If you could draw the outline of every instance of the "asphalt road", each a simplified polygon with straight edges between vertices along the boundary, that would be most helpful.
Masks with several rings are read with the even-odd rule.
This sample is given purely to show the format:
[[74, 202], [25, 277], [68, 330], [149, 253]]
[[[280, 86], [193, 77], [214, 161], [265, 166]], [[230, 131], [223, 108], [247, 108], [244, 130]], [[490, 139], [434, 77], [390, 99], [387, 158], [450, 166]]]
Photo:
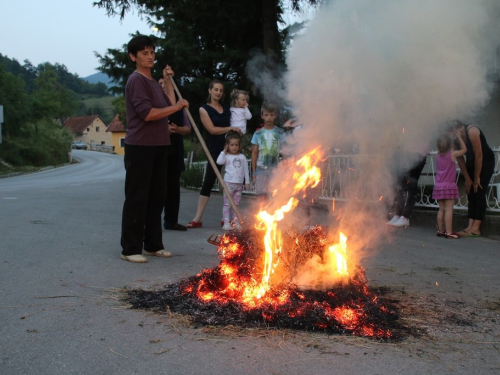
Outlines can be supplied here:
[[[500, 370], [500, 256], [500, 242], [487, 238], [448, 240], [436, 237], [432, 229], [421, 227], [388, 230], [382, 223], [379, 230], [384, 232], [383, 241], [359, 262], [366, 268], [369, 285], [389, 287], [393, 298], [401, 301], [401, 318], [424, 334], [419, 337], [410, 337], [401, 342], [383, 342], [362, 338], [270, 330], [245, 330], [234, 327], [190, 327], [183, 318], [127, 309], [119, 299], [121, 288], [158, 288], [218, 263], [214, 247], [205, 241], [212, 233], [220, 233], [221, 196], [215, 193], [205, 215], [203, 228], [182, 232], [164, 231], [165, 246], [175, 254], [171, 259], [149, 259], [148, 264], [134, 264], [120, 260], [119, 236], [124, 184], [123, 158], [116, 155], [74, 150], [73, 154], [81, 163], [33, 174], [0, 179], [0, 374], [379, 374], [498, 374]], [[198, 192], [185, 190], [182, 195], [180, 220], [185, 224], [193, 218], [198, 197]], [[250, 197], [242, 200], [243, 213], [250, 214]]]

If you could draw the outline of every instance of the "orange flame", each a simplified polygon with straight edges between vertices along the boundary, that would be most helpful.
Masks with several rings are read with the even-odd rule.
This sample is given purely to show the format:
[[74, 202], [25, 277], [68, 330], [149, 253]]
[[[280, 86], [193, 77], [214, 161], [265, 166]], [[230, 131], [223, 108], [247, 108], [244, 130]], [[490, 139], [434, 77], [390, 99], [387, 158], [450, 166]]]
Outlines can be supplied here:
[[[259, 223], [254, 227], [263, 233], [264, 252], [262, 256], [262, 265], [255, 275], [243, 280], [239, 276], [239, 268], [233, 264], [222, 262], [219, 268], [220, 275], [225, 279], [223, 288], [216, 294], [212, 293], [209, 286], [201, 282], [198, 286], [198, 294], [201, 300], [206, 301], [215, 300], [224, 300], [237, 296], [240, 301], [250, 308], [271, 302], [271, 298], [266, 295], [271, 288], [273, 275], [280, 263], [280, 255], [283, 249], [283, 241], [280, 223], [286, 215], [297, 207], [299, 200], [296, 195], [306, 194], [306, 189], [317, 186], [321, 180], [321, 170], [316, 165], [322, 156], [321, 152], [316, 148], [305, 155], [295, 163], [295, 169], [292, 173], [295, 185], [286, 179], [278, 192], [293, 191], [292, 197], [288, 199], [287, 203], [280, 206], [273, 212], [263, 209], [256, 215]], [[347, 237], [341, 232], [339, 243], [328, 246], [326, 237], [324, 243], [326, 256], [324, 266], [324, 271], [335, 279], [348, 277], [349, 273], [347, 265]], [[237, 257], [246, 250], [240, 245], [232, 241], [225, 235], [218, 250], [223, 259]], [[286, 300], [289, 296], [285, 293], [279, 297], [272, 298], [272, 303], [279, 303]], [[280, 199], [279, 194], [275, 199]]]
[[340, 231], [340, 243], [333, 245], [329, 247], [330, 252], [334, 254], [336, 262], [335, 263], [337, 269], [337, 273], [342, 276], [349, 276], [347, 265], [347, 237]]
[[265, 231], [264, 240], [265, 253], [262, 279], [260, 285], [256, 291], [256, 297], [261, 298], [269, 289], [269, 285], [271, 276], [279, 262], [279, 254], [281, 253], [283, 244], [281, 231], [278, 227], [278, 222], [284, 219], [285, 214], [293, 210], [297, 205], [299, 201], [294, 196], [301, 192], [305, 198], [306, 194], [306, 189], [310, 187], [316, 187], [321, 181], [321, 169], [316, 165], [321, 159], [324, 154], [320, 151], [320, 147], [316, 147], [298, 160], [295, 164], [297, 168], [293, 173], [292, 177], [295, 182], [292, 193], [292, 198], [289, 199], [287, 204], [284, 205], [271, 214], [264, 210], [259, 212], [257, 216], [259, 223], [255, 228]]
[[290, 211], [297, 206], [298, 200], [293, 197], [289, 199], [288, 203], [277, 210], [272, 215], [265, 211], [259, 212], [257, 216], [260, 220], [260, 224], [256, 227], [261, 230], [265, 228], [264, 242], [265, 248], [264, 264], [262, 281], [256, 297], [261, 298], [264, 293], [269, 289], [269, 282], [271, 274], [277, 265], [277, 261], [273, 266], [273, 258], [275, 253], [278, 257], [281, 252], [283, 243], [281, 232], [277, 227], [278, 222], [284, 219], [284, 214]]
[[[366, 297], [370, 298], [371, 303], [376, 304], [378, 297], [367, 287], [363, 270], [347, 263], [347, 236], [339, 232], [339, 242], [335, 244], [319, 225], [304, 234], [304, 238], [314, 242], [314, 254], [303, 261], [290, 263], [293, 253], [282, 255], [284, 244], [294, 240], [298, 250], [302, 252], [303, 241], [296, 237], [283, 238], [281, 230], [285, 216], [296, 208], [300, 199], [308, 196], [307, 189], [317, 187], [321, 181], [321, 169], [317, 166], [322, 160], [322, 153], [318, 147], [303, 156], [295, 162], [290, 161], [281, 171], [287, 176], [273, 187], [271, 202], [256, 215], [257, 221], [255, 228], [261, 232], [264, 251], [243, 233], [239, 236], [235, 234], [227, 234], [222, 237], [218, 248], [218, 254], [222, 259], [220, 265], [212, 270], [205, 270], [194, 277], [192, 283], [182, 286], [182, 293], [194, 294], [203, 304], [213, 301], [222, 304], [235, 302], [244, 309], [250, 311], [257, 308], [264, 308], [259, 312], [266, 322], [279, 321], [281, 313], [293, 319], [308, 318], [322, 318], [313, 325], [320, 329], [339, 329], [351, 331], [364, 336], [392, 337], [388, 329], [378, 328], [366, 320]], [[338, 306], [339, 298], [332, 292], [340, 280], [343, 285], [346, 280], [354, 292], [364, 295]], [[328, 290], [324, 299], [318, 300], [316, 292], [297, 292], [302, 287]], [[381, 306], [379, 310], [388, 315], [390, 313], [385, 307]], [[340, 219], [343, 210], [339, 207], [336, 219]], [[284, 282], [289, 282], [294, 288], [282, 287]], [[291, 263], [295, 268], [293, 273], [287, 270]], [[335, 199], [332, 199], [332, 212], [335, 212]], [[314, 201], [309, 193], [308, 201]]]
[[292, 195], [294, 195], [301, 191], [303, 191], [309, 187], [315, 188], [321, 181], [321, 169], [315, 165], [322, 159], [322, 153], [319, 147], [317, 147], [309, 152], [296, 162], [296, 166], [304, 170], [302, 171], [295, 171], [293, 174], [293, 178], [296, 182]]

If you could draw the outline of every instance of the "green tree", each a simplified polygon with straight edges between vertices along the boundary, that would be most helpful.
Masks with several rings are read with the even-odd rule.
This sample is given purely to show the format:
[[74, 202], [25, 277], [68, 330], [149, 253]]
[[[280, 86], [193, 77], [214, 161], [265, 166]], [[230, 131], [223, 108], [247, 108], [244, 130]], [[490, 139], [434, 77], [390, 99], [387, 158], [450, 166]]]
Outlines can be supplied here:
[[[156, 28], [162, 37], [151, 36], [157, 46], [157, 61], [153, 75], [160, 76], [163, 68], [167, 63], [174, 67], [176, 74], [176, 80], [182, 88], [183, 96], [191, 102], [191, 108], [197, 108], [205, 100], [208, 82], [215, 78], [230, 83], [227, 88], [237, 88], [252, 91], [254, 100], [250, 103], [261, 103], [253, 86], [246, 73], [247, 62], [257, 55], [264, 54], [266, 67], [272, 69], [279, 63], [283, 63], [285, 32], [280, 33], [278, 25], [283, 23], [282, 16], [285, 1], [277, 0], [241, 0], [237, 2], [229, 2], [225, 0], [162, 0], [99, 0], [94, 5], [105, 9], [110, 16], [118, 15], [122, 18], [134, 7], [147, 18], [150, 25]], [[106, 56], [96, 54], [101, 64], [99, 70], [111, 77], [118, 85], [113, 92], [117, 94], [123, 94], [126, 80], [135, 68], [128, 58], [125, 45], [120, 49], [108, 49]], [[319, 0], [290, 0], [286, 2], [295, 10], [299, 10], [302, 4], [317, 4]], [[259, 122], [255, 115], [253, 127]], [[197, 111], [192, 111], [197, 121]], [[254, 107], [254, 113], [259, 110]]]
[[2, 133], [3, 137], [16, 136], [20, 135], [29, 118], [29, 107], [28, 96], [25, 89], [25, 84], [21, 77], [5, 71], [4, 65], [0, 63], [0, 103], [4, 108], [4, 122], [2, 126]]
[[[93, 3], [94, 6], [105, 9], [109, 16], [119, 15], [122, 20], [134, 6], [138, 9], [139, 13], [157, 17], [159, 13], [165, 11], [177, 17], [177, 10], [184, 8], [189, 10], [191, 17], [189, 21], [193, 26], [201, 30], [202, 26], [196, 22], [201, 20], [203, 24], [208, 24], [208, 29], [229, 29], [229, 33], [238, 33], [243, 37], [249, 37], [248, 30], [248, 19], [260, 28], [259, 35], [261, 39], [260, 46], [266, 56], [275, 54], [278, 58], [281, 54], [281, 39], [278, 24], [283, 22], [282, 17], [284, 6], [288, 3], [294, 11], [300, 11], [304, 4], [316, 5], [322, 0], [273, 0], [249, 1], [241, 0], [237, 2], [229, 2], [225, 0], [213, 0], [209, 2], [204, 0], [100, 0]], [[234, 28], [224, 22], [226, 18], [236, 21], [230, 23], [239, 26]], [[185, 24], [177, 28], [181, 30], [187, 30], [183, 27], [190, 25]], [[257, 14], [261, 17], [251, 17]], [[204, 33], [200, 32], [200, 36]]]
[[115, 114], [118, 114], [120, 120], [126, 129], [127, 124], [126, 117], [126, 106], [125, 97], [122, 95], [116, 98], [112, 103], [115, 111]]
[[59, 78], [55, 69], [50, 64], [46, 64], [40, 71], [39, 75], [35, 81], [35, 88], [32, 95], [31, 104], [31, 117], [34, 123], [35, 130], [38, 134], [38, 124], [40, 120], [47, 119], [57, 119], [62, 123], [64, 120], [75, 112], [78, 106], [74, 92], [66, 88], [59, 82]]
[[[49, 95], [53, 87], [45, 84], [51, 79], [44, 74], [36, 79], [38, 87], [34, 95], [28, 96], [25, 83], [21, 76], [6, 71], [4, 63], [0, 63], [0, 102], [4, 107], [4, 123], [2, 127], [3, 142], [1, 146], [1, 158], [13, 166], [23, 168], [27, 166], [39, 166], [59, 164], [67, 161], [67, 154], [72, 137], [67, 130], [62, 128], [52, 120], [48, 111], [42, 117], [40, 113], [50, 107], [55, 115], [59, 110], [51, 105], [54, 98]], [[36, 125], [37, 137], [32, 136], [34, 127], [31, 123], [32, 117], [32, 109], [36, 109], [39, 113]], [[59, 104], [64, 102], [65, 98], [59, 98]]]
[[135, 70], [135, 66], [131, 63], [126, 52], [126, 46], [124, 45], [122, 49], [108, 49], [106, 55], [102, 55], [95, 53], [96, 57], [98, 57], [100, 64], [99, 70], [109, 76], [117, 85], [110, 88], [109, 91], [115, 95], [123, 95], [126, 82], [129, 75]]
[[108, 89], [105, 83], [99, 82], [94, 84], [88, 83], [90, 82], [85, 82], [89, 87], [86, 91], [90, 94], [94, 96], [101, 97], [107, 96], [108, 94]]
[[91, 106], [86, 108], [86, 111], [85, 115], [90, 116], [95, 115], [99, 115], [102, 117], [104, 112], [104, 108], [99, 103], [95, 103], [95, 104]]
[[15, 59], [11, 59], [0, 54], [0, 64], [4, 65], [6, 71], [20, 77], [24, 80], [26, 89], [30, 94], [34, 89], [36, 78], [43, 72], [49, 68], [54, 70], [58, 77], [58, 81], [66, 88], [78, 94], [102, 97], [108, 95], [107, 86], [103, 83], [91, 83], [81, 78], [76, 74], [70, 73], [67, 69], [65, 65], [57, 63], [53, 65], [49, 63], [40, 64], [36, 67], [28, 60], [24, 60], [24, 64], [22, 65]]

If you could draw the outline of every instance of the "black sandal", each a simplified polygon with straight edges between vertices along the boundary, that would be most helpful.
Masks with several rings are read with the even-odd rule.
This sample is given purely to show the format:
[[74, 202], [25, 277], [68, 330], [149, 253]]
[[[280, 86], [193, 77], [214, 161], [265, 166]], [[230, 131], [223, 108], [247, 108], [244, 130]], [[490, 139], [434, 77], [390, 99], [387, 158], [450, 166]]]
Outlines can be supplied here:
[[187, 231], [187, 227], [183, 225], [176, 223], [172, 225], [168, 225], [164, 224], [164, 228], [167, 230], [174, 230], [183, 231]]

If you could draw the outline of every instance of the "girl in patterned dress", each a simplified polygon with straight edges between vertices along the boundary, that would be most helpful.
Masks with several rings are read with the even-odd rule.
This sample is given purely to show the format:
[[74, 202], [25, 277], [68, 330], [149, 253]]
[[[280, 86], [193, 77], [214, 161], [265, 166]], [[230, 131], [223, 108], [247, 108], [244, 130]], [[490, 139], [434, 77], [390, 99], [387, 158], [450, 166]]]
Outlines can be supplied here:
[[436, 177], [432, 197], [438, 201], [439, 207], [437, 218], [438, 231], [437, 236], [454, 239], [460, 238], [460, 235], [452, 231], [453, 209], [455, 199], [459, 198], [459, 193], [456, 181], [456, 158], [465, 154], [467, 150], [464, 142], [456, 130], [455, 133], [460, 144], [460, 150], [452, 150], [452, 138], [448, 133], [440, 136], [437, 141], [438, 153], [436, 156]]

